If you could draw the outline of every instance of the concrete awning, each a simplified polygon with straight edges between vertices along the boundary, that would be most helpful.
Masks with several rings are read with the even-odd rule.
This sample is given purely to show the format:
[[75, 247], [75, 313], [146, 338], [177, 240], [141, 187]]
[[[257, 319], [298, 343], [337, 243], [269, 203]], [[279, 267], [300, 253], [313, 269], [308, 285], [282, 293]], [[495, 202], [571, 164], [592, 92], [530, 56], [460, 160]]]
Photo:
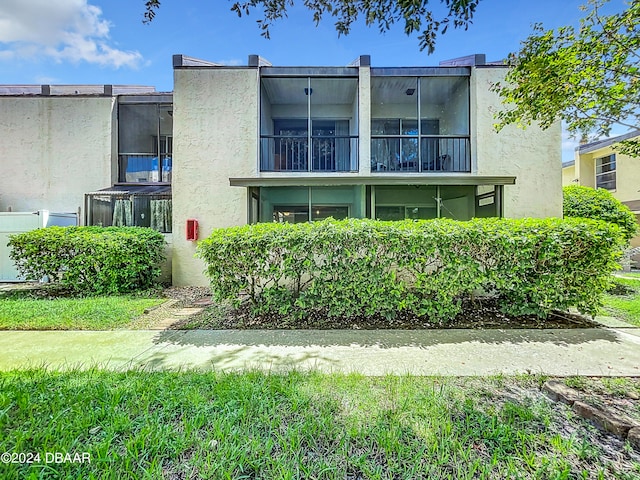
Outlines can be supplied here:
[[339, 176], [295, 176], [291, 175], [284, 177], [263, 177], [229, 178], [230, 186], [251, 187], [286, 186], [326, 186], [349, 185], [512, 185], [516, 183], [516, 176], [489, 176], [467, 175], [435, 174], [427, 175], [404, 176], [390, 175], [362, 176], [347, 176], [343, 175]]

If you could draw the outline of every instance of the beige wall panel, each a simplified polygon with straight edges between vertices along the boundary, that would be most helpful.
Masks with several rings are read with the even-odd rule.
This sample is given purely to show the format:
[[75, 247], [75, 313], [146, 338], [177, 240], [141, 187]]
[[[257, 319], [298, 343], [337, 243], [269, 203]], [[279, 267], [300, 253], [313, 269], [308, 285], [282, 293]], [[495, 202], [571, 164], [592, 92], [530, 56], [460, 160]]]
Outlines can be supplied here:
[[200, 69], [175, 69], [174, 118], [174, 156], [175, 160], [172, 189], [173, 193], [173, 284], [178, 285], [206, 285], [208, 281], [202, 272], [205, 266], [202, 260], [194, 258], [196, 244], [185, 239], [186, 219], [193, 218], [199, 220], [200, 238], [206, 238], [215, 228], [247, 224], [247, 193], [245, 188], [229, 186], [229, 177], [257, 176], [258, 147], [258, 69], [238, 68], [218, 68]]
[[575, 165], [571, 165], [573, 166], [566, 167], [562, 169], [562, 186], [577, 185], [577, 182], [573, 181], [577, 179]]
[[116, 143], [114, 98], [110, 97], [0, 97], [0, 144], [2, 172], [0, 176], [0, 210], [5, 211], [10, 207], [14, 211], [46, 209], [55, 212], [74, 212], [83, 205], [85, 193], [110, 186], [115, 178], [115, 152], [113, 148]]
[[523, 129], [508, 125], [497, 134], [493, 126], [496, 122], [493, 116], [495, 111], [502, 107], [497, 94], [491, 91], [492, 85], [504, 78], [507, 69], [495, 68], [474, 68], [471, 80], [471, 115], [472, 139], [475, 139], [475, 147], [472, 151], [472, 165], [477, 166], [477, 175], [516, 175], [516, 185], [504, 187], [504, 216], [509, 218], [528, 217], [562, 217], [561, 128], [559, 123], [546, 130], [533, 126]]

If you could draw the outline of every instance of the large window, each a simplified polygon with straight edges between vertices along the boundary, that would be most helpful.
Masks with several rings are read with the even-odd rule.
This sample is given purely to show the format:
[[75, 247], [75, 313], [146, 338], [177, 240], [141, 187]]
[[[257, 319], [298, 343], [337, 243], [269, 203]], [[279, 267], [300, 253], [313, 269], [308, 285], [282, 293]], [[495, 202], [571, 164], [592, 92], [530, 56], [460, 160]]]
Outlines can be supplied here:
[[604, 188], [610, 190], [616, 190], [616, 157], [614, 153], [608, 156], [596, 159], [595, 164], [596, 172], [595, 176], [596, 182], [596, 188]]
[[481, 186], [451, 186], [378, 186], [372, 187], [373, 218], [383, 220], [450, 218], [456, 220], [465, 221], [475, 217], [500, 217], [500, 187], [491, 185]]
[[358, 185], [356, 186], [315, 187], [260, 187], [256, 193], [259, 201], [252, 205], [252, 210], [258, 208], [259, 212], [250, 211], [250, 218], [257, 218], [262, 222], [298, 223], [302, 222], [320, 220], [331, 217], [335, 219], [343, 219], [349, 217], [362, 218], [366, 216], [365, 187]]
[[276, 77], [268, 77], [261, 80], [261, 109], [260, 118], [261, 138], [260, 171], [302, 171], [313, 172], [354, 171], [358, 170], [357, 153], [357, 78], [318, 78], [304, 77], [298, 78]]
[[148, 103], [135, 104], [121, 103], [118, 108], [119, 156], [119, 169], [118, 178], [121, 183], [154, 183], [159, 182], [170, 183], [172, 172], [173, 108], [171, 104]]
[[501, 186], [491, 185], [448, 185], [444, 186], [434, 185], [378, 185], [374, 186], [354, 185], [353, 186], [315, 187], [263, 187], [250, 189], [251, 198], [249, 215], [250, 221], [292, 223], [297, 223], [324, 219], [330, 217], [337, 219], [350, 218], [372, 218], [387, 221], [417, 219], [449, 218], [464, 221], [476, 217], [501, 217]]
[[455, 77], [372, 77], [371, 82], [371, 172], [470, 172], [469, 99], [469, 87], [468, 76]]

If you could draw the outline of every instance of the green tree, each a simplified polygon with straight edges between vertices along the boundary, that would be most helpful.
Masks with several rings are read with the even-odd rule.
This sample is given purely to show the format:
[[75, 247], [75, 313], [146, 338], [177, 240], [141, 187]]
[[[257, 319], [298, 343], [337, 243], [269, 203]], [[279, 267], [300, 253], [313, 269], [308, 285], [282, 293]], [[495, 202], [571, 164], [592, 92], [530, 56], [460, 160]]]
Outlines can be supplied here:
[[[509, 56], [508, 61], [510, 68], [505, 80], [493, 86], [501, 96], [506, 107], [496, 115], [498, 130], [510, 123], [525, 127], [536, 121], [545, 129], [560, 119], [565, 122], [570, 133], [585, 138], [609, 135], [613, 125], [622, 125], [634, 130], [640, 127], [640, 0], [631, 0], [622, 12], [606, 15], [600, 13], [607, 0], [590, 0], [586, 17], [582, 19], [578, 28], [568, 26], [546, 31], [540, 24], [534, 25], [534, 32], [522, 43], [520, 51]], [[632, 140], [621, 143], [620, 152], [640, 157], [640, 143]]]
[[[429, 53], [433, 52], [437, 35], [445, 33], [449, 26], [467, 29], [470, 24], [477, 5], [480, 0], [440, 0], [441, 8], [431, 8], [428, 0], [302, 0], [303, 5], [312, 12], [317, 25], [325, 15], [335, 18], [335, 28], [339, 35], [346, 35], [350, 32], [352, 24], [363, 17], [367, 26], [375, 26], [382, 32], [389, 31], [395, 23], [404, 22], [404, 32], [408, 35], [419, 32], [419, 42], [421, 50], [427, 49]], [[294, 6], [294, 0], [244, 0], [233, 2], [231, 8], [238, 16], [249, 15], [252, 10], [262, 10], [262, 18], [257, 21], [263, 37], [270, 38], [269, 29], [274, 22], [287, 17], [287, 9]], [[160, 6], [160, 0], [146, 0], [145, 5], [144, 23], [151, 22]]]

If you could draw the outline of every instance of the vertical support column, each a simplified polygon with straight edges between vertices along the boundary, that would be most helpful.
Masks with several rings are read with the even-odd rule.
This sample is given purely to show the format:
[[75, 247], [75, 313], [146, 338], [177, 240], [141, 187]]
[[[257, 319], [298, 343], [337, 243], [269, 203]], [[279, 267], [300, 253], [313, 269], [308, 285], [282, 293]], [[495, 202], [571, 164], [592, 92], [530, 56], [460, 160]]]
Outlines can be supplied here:
[[[308, 138], [308, 153], [307, 151], [308, 171], [311, 172], [312, 170], [313, 153], [312, 136], [312, 130], [311, 107], [311, 96], [313, 92], [311, 85], [311, 79], [309, 76], [307, 79], [307, 106]], [[311, 212], [308, 213], [311, 215]]]
[[371, 175], [371, 70], [369, 61], [365, 66], [362, 61], [359, 67], [358, 96], [358, 169], [360, 175], [367, 176]]
[[156, 104], [157, 133], [157, 150], [158, 172], [158, 176], [157, 181], [162, 181], [162, 176], [161, 145], [161, 119], [160, 104]]
[[478, 119], [478, 86], [477, 69], [474, 67], [471, 68], [471, 75], [469, 79], [469, 120], [470, 160], [470, 173], [477, 174], [479, 173], [478, 162], [478, 142], [479, 138]]
[[416, 80], [417, 86], [416, 85], [417, 105], [417, 118], [418, 136], [417, 153], [418, 171], [422, 173], [422, 163], [423, 165], [421, 150], [421, 137], [422, 133], [421, 124], [421, 120], [422, 116], [421, 111], [421, 78], [417, 76]]
[[371, 215], [371, 219], [375, 219], [376, 218], [375, 214], [376, 214], [375, 210], [376, 200], [375, 195], [376, 197], [376, 186], [372, 184], [371, 189], [371, 197], [370, 201], [371, 201], [370, 205]]

